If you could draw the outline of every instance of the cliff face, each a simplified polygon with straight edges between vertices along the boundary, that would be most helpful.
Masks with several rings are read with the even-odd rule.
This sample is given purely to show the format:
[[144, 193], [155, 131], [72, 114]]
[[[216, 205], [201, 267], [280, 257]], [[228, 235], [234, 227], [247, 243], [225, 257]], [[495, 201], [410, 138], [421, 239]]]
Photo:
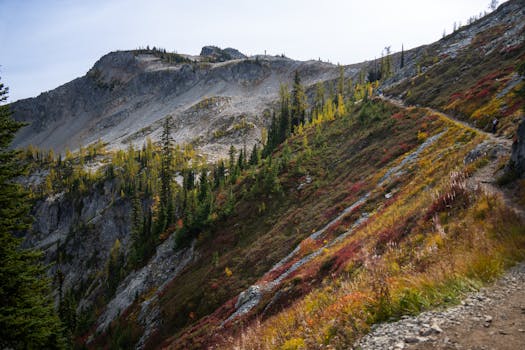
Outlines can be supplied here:
[[81, 196], [74, 196], [70, 193], [63, 192], [39, 201], [33, 207], [32, 215], [35, 219], [32, 230], [26, 235], [24, 245], [32, 247], [36, 247], [44, 251], [47, 263], [55, 263], [50, 269], [49, 274], [55, 278], [58, 267], [64, 277], [62, 287], [64, 291], [82, 286], [84, 305], [89, 305], [100, 292], [98, 286], [102, 283], [100, 271], [104, 271], [111, 249], [118, 240], [123, 248], [127, 246], [130, 238], [130, 203], [128, 199], [120, 197], [115, 181], [105, 181], [92, 189], [88, 194]]
[[[154, 51], [127, 51], [110, 53], [101, 58], [87, 74], [51, 91], [43, 93], [37, 97], [13, 102], [14, 118], [31, 124], [19, 132], [14, 142], [15, 147], [31, 145], [46, 149], [51, 148], [62, 153], [66, 148], [74, 149], [100, 139], [110, 144], [109, 148], [122, 147], [131, 142], [141, 146], [147, 136], [158, 139], [163, 119], [170, 116], [173, 121], [173, 135], [176, 143], [192, 143], [208, 155], [214, 156], [225, 155], [231, 143], [237, 146], [254, 144], [260, 136], [260, 129], [269, 122], [262, 117], [262, 112], [276, 100], [281, 83], [291, 83], [294, 72], [299, 71], [305, 85], [337, 78], [338, 68], [331, 64], [315, 61], [301, 62], [282, 57], [261, 56], [245, 58], [234, 49], [215, 50], [197, 58], [179, 55], [170, 56]], [[214, 59], [217, 50], [224, 54], [220, 62]], [[241, 123], [246, 127], [240, 129], [233, 127]]]

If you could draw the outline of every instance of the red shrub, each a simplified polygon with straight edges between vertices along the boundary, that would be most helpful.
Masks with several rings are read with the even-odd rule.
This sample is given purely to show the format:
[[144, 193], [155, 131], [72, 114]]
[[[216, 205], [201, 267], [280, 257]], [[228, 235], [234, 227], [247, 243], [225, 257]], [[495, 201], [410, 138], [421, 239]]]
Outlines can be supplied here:
[[399, 242], [402, 237], [403, 237], [405, 233], [405, 229], [402, 225], [398, 225], [390, 228], [388, 228], [378, 234], [378, 238], [376, 247], [383, 247], [387, 245], [388, 243], [395, 242], [393, 243]]
[[361, 181], [354, 183], [350, 188], [350, 193], [358, 193], [365, 187], [365, 183]]
[[463, 93], [458, 92], [453, 94], [452, 94], [450, 98], [450, 102], [454, 102], [456, 100], [464, 99], [464, 97]]
[[347, 263], [349, 261], [356, 257], [361, 248], [360, 244], [356, 242], [352, 242], [335, 253], [335, 259], [331, 268], [333, 271], [337, 271], [343, 268]]
[[476, 94], [476, 98], [483, 98], [489, 95], [490, 93], [489, 89], [485, 88], [486, 89], [483, 89]]
[[404, 118], [406, 116], [401, 112], [397, 112], [399, 113], [396, 113], [391, 116], [393, 119], [400, 120]]
[[522, 108], [523, 104], [521, 101], [515, 101], [512, 105], [508, 106], [502, 111], [502, 115], [506, 117], [507, 116], [509, 116], [513, 114], [521, 108]]

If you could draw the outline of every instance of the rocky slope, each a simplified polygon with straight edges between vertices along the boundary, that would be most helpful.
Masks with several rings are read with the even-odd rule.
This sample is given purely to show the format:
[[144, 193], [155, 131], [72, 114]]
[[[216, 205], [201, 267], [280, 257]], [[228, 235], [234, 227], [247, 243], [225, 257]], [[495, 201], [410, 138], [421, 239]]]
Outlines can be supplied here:
[[[246, 57], [235, 49], [221, 49], [214, 47], [204, 47], [200, 56], [195, 57], [172, 54], [174, 59], [163, 57], [163, 52], [151, 50], [122, 51], [109, 53], [100, 59], [87, 74], [51, 91], [43, 93], [37, 97], [13, 102], [14, 118], [31, 124], [18, 132], [13, 146], [22, 147], [30, 144], [45, 149], [51, 148], [62, 153], [66, 148], [73, 149], [101, 139], [112, 147], [122, 147], [131, 142], [141, 146], [147, 136], [155, 140], [159, 137], [160, 127], [164, 118], [171, 117], [173, 125], [173, 137], [177, 143], [194, 143], [205, 154], [213, 156], [226, 155], [230, 144], [241, 147], [245, 144], [249, 147], [260, 138], [261, 128], [270, 121], [263, 119], [263, 112], [276, 100], [280, 84], [290, 84], [295, 70], [299, 71], [305, 85], [309, 86], [319, 81], [331, 80], [338, 76], [338, 68], [332, 64], [314, 61], [302, 62], [283, 57], [263, 56]], [[358, 69], [349, 67], [346, 72], [348, 76], [356, 73]]]

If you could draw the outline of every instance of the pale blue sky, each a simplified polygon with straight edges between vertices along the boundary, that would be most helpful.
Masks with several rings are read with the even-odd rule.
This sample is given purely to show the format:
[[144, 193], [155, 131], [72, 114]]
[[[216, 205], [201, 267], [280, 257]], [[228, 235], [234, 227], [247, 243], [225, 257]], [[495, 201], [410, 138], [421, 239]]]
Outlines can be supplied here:
[[267, 53], [272, 54], [284, 53], [289, 57], [302, 60], [318, 58], [336, 63], [349, 64], [380, 56], [382, 48], [390, 44], [393, 51], [400, 51], [402, 43], [406, 49], [435, 41], [441, 38], [444, 28], [449, 34], [455, 21], [465, 23], [468, 17], [488, 9], [489, 0], [377, 0], [261, 0], [257, 1], [225, 0], [145, 0], [0, 0], [0, 76], [3, 82], [10, 87], [10, 101], [35, 96], [85, 74], [101, 56], [111, 51], [130, 49], [148, 45], [157, 46], [181, 53], [198, 54], [202, 46], [210, 44], [222, 47], [234, 47], [247, 54]]

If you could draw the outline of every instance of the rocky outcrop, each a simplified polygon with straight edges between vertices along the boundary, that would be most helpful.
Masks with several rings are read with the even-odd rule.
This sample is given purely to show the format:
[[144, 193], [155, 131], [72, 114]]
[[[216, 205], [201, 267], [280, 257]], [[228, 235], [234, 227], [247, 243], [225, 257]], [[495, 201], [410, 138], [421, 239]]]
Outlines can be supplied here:
[[159, 321], [160, 315], [156, 314], [153, 307], [152, 298], [156, 297], [163, 290], [167, 283], [177, 276], [194, 258], [194, 251], [195, 241], [190, 247], [180, 249], [174, 253], [174, 234], [171, 237], [157, 247], [157, 251], [148, 264], [139, 270], [133, 272], [129, 275], [120, 284], [113, 299], [109, 302], [104, 312], [99, 318], [97, 325], [97, 332], [103, 332], [116, 317], [133, 303], [137, 297], [155, 288], [155, 293], [142, 303], [141, 308], [142, 312], [140, 320], [144, 327], [156, 327]]
[[524, 178], [525, 176], [525, 117], [521, 122], [518, 128], [516, 138], [512, 146], [512, 151], [510, 161], [510, 165], [512, 169], [516, 172], [519, 177]]
[[204, 46], [201, 50], [200, 56], [205, 57], [212, 60], [217, 62], [221, 62], [238, 59], [244, 59], [248, 57], [236, 49], [232, 48], [228, 48], [222, 49], [216, 46]]

